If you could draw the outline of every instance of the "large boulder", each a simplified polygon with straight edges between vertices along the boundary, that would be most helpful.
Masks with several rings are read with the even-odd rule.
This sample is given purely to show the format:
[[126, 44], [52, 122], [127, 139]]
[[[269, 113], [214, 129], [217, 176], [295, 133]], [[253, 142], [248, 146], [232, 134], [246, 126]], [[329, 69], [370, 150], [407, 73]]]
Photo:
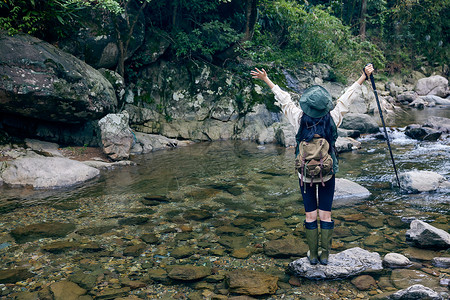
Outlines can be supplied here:
[[47, 157], [27, 158], [27, 157], [8, 162], [7, 167], [1, 175], [4, 183], [10, 186], [30, 186], [37, 189], [44, 189], [66, 187], [81, 183], [91, 179], [99, 175], [99, 170], [88, 166], [80, 162], [65, 158], [55, 157]]
[[161, 135], [149, 134], [138, 132], [135, 133], [136, 138], [136, 142], [133, 146], [131, 150], [131, 154], [143, 154], [158, 150], [165, 149], [176, 148], [178, 144], [178, 141], [174, 139], [170, 139]]
[[366, 114], [351, 113], [349, 113], [344, 116], [344, 118], [340, 128], [352, 130], [357, 130], [361, 133], [376, 133], [379, 131], [379, 127], [375, 120], [370, 116]]
[[128, 124], [129, 122], [129, 115], [125, 110], [123, 113], [117, 114], [109, 114], [103, 118], [98, 122], [100, 129], [101, 133], [101, 137], [103, 152], [110, 158], [115, 161], [120, 160], [126, 159], [130, 156], [130, 151], [134, 141], [134, 136]]
[[448, 80], [440, 75], [436, 75], [430, 77], [419, 79], [415, 87], [416, 94], [423, 96], [428, 95], [434, 95], [446, 98], [449, 93]]
[[450, 133], [450, 118], [440, 117], [433, 116], [429, 118], [428, 118], [424, 125], [425, 126], [433, 128], [441, 132], [446, 133]]
[[369, 191], [369, 190], [359, 184], [343, 178], [336, 178], [335, 193], [333, 204], [334, 207], [339, 207], [348, 206], [367, 198], [372, 194]]
[[418, 247], [425, 248], [450, 248], [450, 234], [444, 230], [436, 228], [429, 224], [419, 220], [413, 220], [410, 225], [410, 229], [406, 233], [406, 239], [414, 245]]
[[430, 192], [438, 189], [450, 187], [450, 182], [445, 179], [445, 177], [437, 173], [429, 171], [411, 171], [405, 172], [399, 174], [400, 185], [402, 189], [410, 193]]
[[406, 135], [414, 139], [425, 141], [435, 141], [439, 139], [442, 134], [443, 133], [439, 131], [428, 127], [421, 126], [417, 124], [411, 124], [406, 127], [405, 131], [405, 135]]
[[117, 108], [117, 100], [112, 85], [96, 70], [80, 60], [43, 41], [27, 35], [20, 35], [10, 36], [3, 33], [0, 37], [0, 53], [1, 57], [0, 70], [1, 79], [0, 84], [0, 112], [44, 120], [50, 120], [54, 122], [79, 123], [100, 118]]
[[363, 272], [371, 271], [375, 272], [383, 269], [382, 265], [382, 261], [379, 254], [374, 252], [370, 252], [358, 247], [348, 249], [337, 254], [330, 254], [328, 265], [311, 265], [307, 257], [301, 258], [289, 263], [289, 270], [297, 276], [312, 279], [331, 279], [344, 278], [362, 273]]

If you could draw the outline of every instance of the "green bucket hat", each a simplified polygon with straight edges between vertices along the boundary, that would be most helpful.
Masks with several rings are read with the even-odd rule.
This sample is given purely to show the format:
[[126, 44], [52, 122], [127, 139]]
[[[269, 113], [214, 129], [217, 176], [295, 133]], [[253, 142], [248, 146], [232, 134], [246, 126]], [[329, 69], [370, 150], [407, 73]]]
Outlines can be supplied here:
[[328, 91], [323, 87], [318, 85], [314, 85], [305, 90], [301, 97], [299, 101], [300, 106], [304, 113], [313, 118], [319, 118], [327, 114], [331, 110], [333, 109], [333, 105], [332, 98]]

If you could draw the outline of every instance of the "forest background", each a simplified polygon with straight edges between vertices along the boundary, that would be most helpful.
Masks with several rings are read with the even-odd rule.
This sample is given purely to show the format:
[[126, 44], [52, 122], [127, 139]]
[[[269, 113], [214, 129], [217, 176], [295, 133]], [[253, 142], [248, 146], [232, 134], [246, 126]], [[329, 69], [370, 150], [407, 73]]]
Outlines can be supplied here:
[[0, 0], [0, 28], [12, 34], [23, 32], [40, 38], [55, 45], [61, 40], [69, 38], [77, 33], [83, 27], [94, 27], [106, 31], [105, 23], [114, 24], [120, 56], [115, 70], [129, 82], [134, 82], [139, 75], [140, 67], [146, 64], [147, 57], [136, 52], [132, 57], [128, 57], [127, 49], [132, 41], [132, 35], [138, 16], [129, 12], [131, 7], [145, 17], [145, 23], [171, 44], [164, 55], [167, 60], [184, 62], [200, 60], [225, 68], [239, 68], [239, 60], [250, 60], [256, 63], [269, 63], [276, 66], [293, 67], [300, 66], [304, 63], [326, 63], [332, 67], [338, 81], [344, 81], [358, 63], [372, 62], [379, 71], [377, 76], [387, 76], [400, 72], [406, 73], [414, 70], [447, 65], [449, 56], [450, 20], [450, 0], [206, 0], [56, 0], [52, 1], [32, 0]]

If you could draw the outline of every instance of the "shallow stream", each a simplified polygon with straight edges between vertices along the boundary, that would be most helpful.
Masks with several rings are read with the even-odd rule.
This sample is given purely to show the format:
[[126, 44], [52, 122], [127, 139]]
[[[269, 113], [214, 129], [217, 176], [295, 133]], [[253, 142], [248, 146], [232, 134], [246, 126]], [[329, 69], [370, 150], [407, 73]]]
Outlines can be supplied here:
[[[36, 275], [18, 284], [0, 285], [0, 294], [6, 299], [15, 293], [38, 291], [52, 282], [67, 278], [77, 282], [73, 277], [81, 272], [87, 274], [102, 272], [102, 279], [91, 286], [85, 286], [93, 296], [105, 289], [122, 289], [122, 278], [147, 280], [146, 286], [128, 292], [149, 299], [171, 299], [177, 295], [191, 298], [204, 292], [193, 283], [185, 284], [180, 283], [160, 284], [156, 280], [148, 281], [148, 269], [160, 269], [175, 264], [209, 265], [223, 272], [238, 268], [253, 268], [280, 277], [278, 294], [266, 297], [273, 299], [296, 299], [306, 295], [320, 299], [366, 299], [371, 295], [400, 288], [389, 272], [376, 275], [377, 287], [367, 291], [359, 291], [348, 280], [311, 282], [307, 280], [300, 281], [300, 287], [288, 283], [289, 275], [285, 273], [286, 264], [293, 259], [268, 257], [264, 254], [263, 245], [269, 241], [292, 236], [303, 239], [302, 225], [304, 214], [297, 179], [293, 169], [293, 150], [274, 145], [258, 145], [252, 142], [225, 141], [223, 142], [201, 143], [168, 151], [160, 151], [132, 158], [138, 165], [102, 172], [100, 177], [82, 186], [60, 191], [36, 191], [0, 187], [0, 204], [12, 203], [10, 208], [0, 216], [0, 268], [24, 267]], [[405, 242], [405, 233], [411, 220], [417, 218], [449, 231], [450, 191], [416, 194], [403, 194], [390, 186], [394, 175], [385, 140], [376, 140], [374, 136], [359, 137], [363, 148], [340, 155], [340, 170], [338, 177], [355, 181], [372, 192], [369, 198], [347, 206], [336, 207], [333, 212], [337, 227], [333, 243], [334, 253], [357, 246], [383, 255], [390, 252], [403, 253], [417, 263], [416, 268], [439, 283], [439, 276], [429, 271], [431, 258], [449, 253], [412, 248]], [[408, 110], [387, 121], [390, 126], [396, 125], [390, 132], [394, 156], [399, 171], [422, 170], [434, 171], [450, 179], [450, 141], [448, 137], [435, 142], [419, 142], [404, 136], [403, 127], [413, 123], [421, 124], [431, 115], [450, 118], [450, 109], [428, 108], [424, 110]], [[14, 228], [42, 222], [62, 222], [75, 224], [76, 231], [63, 238], [43, 238], [18, 244], [9, 234]], [[92, 252], [78, 247], [51, 252], [42, 249], [51, 242], [67, 240], [83, 243], [93, 242], [100, 248]], [[155, 234], [156, 241], [149, 243], [136, 255], [123, 255], [125, 248], [142, 243], [142, 235]], [[170, 253], [182, 246], [191, 250], [186, 257], [176, 258]], [[217, 292], [225, 288], [223, 281], [206, 288]], [[240, 259], [234, 250], [247, 249], [250, 255]]]

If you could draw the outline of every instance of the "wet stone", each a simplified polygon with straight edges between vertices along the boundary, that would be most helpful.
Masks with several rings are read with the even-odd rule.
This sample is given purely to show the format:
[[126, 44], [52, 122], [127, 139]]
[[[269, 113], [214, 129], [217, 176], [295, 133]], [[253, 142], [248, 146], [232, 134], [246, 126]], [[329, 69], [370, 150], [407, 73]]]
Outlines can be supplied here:
[[213, 291], [215, 289], [215, 285], [214, 285], [210, 283], [201, 281], [202, 282], [196, 282], [193, 286], [194, 289], [199, 290], [203, 290], [205, 289]]
[[351, 231], [354, 235], [360, 235], [365, 236], [367, 235], [369, 231], [366, 227], [359, 224], [358, 225], [350, 227]]
[[249, 229], [253, 228], [258, 224], [255, 224], [254, 220], [252, 220], [248, 218], [236, 218], [232, 223], [234, 226], [245, 229]]
[[241, 248], [237, 249], [234, 249], [231, 253], [230, 255], [235, 258], [243, 259], [247, 258], [252, 255], [252, 250], [248, 248]]
[[395, 253], [390, 253], [386, 254], [383, 260], [383, 266], [391, 268], [397, 268], [406, 267], [411, 265], [411, 261], [408, 258], [401, 254]]
[[155, 235], [157, 234], [151, 233], [147, 233], [149, 234], [144, 234], [140, 237], [142, 241], [143, 241], [148, 244], [158, 244], [159, 242], [159, 238]]
[[243, 248], [249, 245], [250, 244], [250, 240], [245, 236], [221, 236], [218, 241], [221, 245], [226, 247], [227, 248], [235, 249], [239, 248]]
[[365, 219], [365, 216], [363, 214], [359, 213], [355, 214], [345, 215], [341, 217], [341, 218], [346, 221], [359, 221]]
[[450, 268], [450, 257], [436, 257], [432, 259], [432, 263], [434, 267], [435, 266], [439, 268]]
[[72, 202], [63, 202], [57, 203], [52, 205], [53, 208], [66, 211], [75, 210], [80, 208], [80, 204], [70, 201]]
[[42, 250], [53, 253], [59, 253], [73, 249], [78, 248], [78, 244], [76, 242], [66, 241], [57, 241], [55, 242], [49, 243], [41, 247]]
[[188, 220], [202, 221], [210, 218], [213, 216], [211, 212], [204, 210], [188, 210], [190, 211], [186, 211], [183, 215], [184, 218]]
[[143, 243], [138, 243], [140, 244], [133, 245], [125, 248], [123, 252], [123, 255], [128, 256], [139, 256], [147, 247], [147, 245]]
[[0, 270], [0, 283], [4, 284], [7, 283], [15, 283], [19, 281], [22, 281], [34, 276], [35, 275], [31, 273], [27, 270], [29, 269], [21, 268], [18, 268], [14, 269], [8, 269]]
[[146, 223], [150, 220], [149, 219], [148, 217], [136, 216], [137, 217], [132, 217], [121, 219], [118, 222], [119, 225], [141, 225]]
[[52, 292], [54, 296], [54, 300], [78, 300], [80, 296], [84, 295], [87, 291], [79, 286], [75, 283], [69, 281], [63, 280], [65, 281], [56, 282], [51, 285], [50, 284], [50, 289]]
[[264, 252], [267, 256], [278, 257], [284, 257], [288, 258], [294, 256], [305, 256], [308, 250], [308, 246], [302, 240], [294, 238], [288, 238], [284, 239], [270, 241], [264, 244]]
[[217, 234], [222, 234], [239, 235], [244, 235], [244, 231], [243, 230], [233, 226], [226, 225], [217, 228], [216, 231]]
[[409, 287], [415, 284], [421, 284], [431, 288], [439, 287], [439, 278], [429, 275], [423, 272], [418, 270], [400, 269], [394, 269], [391, 274], [391, 280], [394, 286], [399, 289], [404, 289]]
[[191, 281], [201, 279], [210, 275], [211, 275], [211, 269], [207, 267], [201, 266], [181, 265], [177, 265], [175, 266], [171, 266], [171, 268], [169, 272], [168, 273], [168, 277], [175, 280], [187, 281]]
[[98, 292], [94, 294], [96, 300], [97, 299], [115, 299], [119, 297], [123, 297], [127, 295], [130, 291], [130, 288], [128, 287], [125, 287], [121, 288], [108, 288], [101, 290]]
[[74, 273], [68, 278], [71, 282], [73, 282], [77, 284], [81, 287], [85, 289], [90, 290], [96, 285], [97, 280], [97, 276], [87, 273], [82, 272], [84, 271], [78, 271]]
[[339, 238], [351, 236], [352, 234], [349, 228], [347, 227], [341, 226], [337, 226], [334, 228], [333, 235], [334, 237]]
[[40, 223], [29, 225], [23, 227], [19, 227], [11, 231], [11, 236], [15, 239], [17, 243], [23, 243], [34, 240], [42, 238], [55, 238], [64, 237], [69, 233], [74, 231], [76, 227], [75, 224], [67, 223], [54, 222], [50, 223]]
[[141, 199], [141, 203], [147, 206], [154, 206], [158, 205], [162, 203], [167, 203], [170, 201], [167, 197], [154, 195], [153, 196], [149, 195], [150, 196], [144, 196], [142, 200]]
[[173, 257], [178, 259], [188, 257], [194, 254], [195, 254], [195, 249], [191, 248], [193, 247], [186, 246], [182, 246], [182, 247], [175, 248], [171, 253], [170, 255]]
[[100, 235], [108, 232], [115, 228], [117, 226], [111, 225], [107, 225], [103, 226], [97, 226], [79, 229], [77, 231], [78, 234], [83, 235], [91, 236]]
[[277, 229], [281, 229], [286, 228], [286, 224], [283, 220], [279, 219], [272, 219], [265, 222], [261, 223], [261, 226], [265, 228], [267, 230]]
[[412, 247], [408, 247], [404, 252], [405, 255], [411, 259], [421, 261], [432, 261], [433, 258], [439, 256], [439, 252], [431, 250], [432, 249], [423, 249]]
[[278, 287], [277, 283], [278, 281], [278, 277], [263, 273], [251, 270], [240, 269], [230, 272], [227, 276], [227, 281], [229, 288], [231, 292], [240, 294], [249, 295], [260, 295], [273, 294], [277, 291]]
[[407, 228], [409, 227], [408, 223], [401, 221], [403, 220], [399, 217], [388, 217], [387, 220], [388, 225], [393, 228]]
[[351, 282], [357, 289], [361, 291], [365, 291], [371, 289], [376, 288], [377, 286], [375, 279], [372, 276], [368, 275], [360, 275], [362, 276], [355, 277], [355, 278], [351, 280]]
[[368, 218], [360, 221], [361, 224], [370, 228], [379, 228], [384, 226], [384, 217], [375, 217], [371, 218]]
[[148, 271], [148, 275], [149, 279], [155, 282], [162, 283], [166, 283], [171, 279], [169, 279], [167, 271], [163, 269], [149, 269]]
[[383, 244], [386, 240], [383, 236], [379, 235], [371, 235], [364, 239], [364, 245], [371, 247], [373, 247], [377, 245]]
[[215, 283], [222, 282], [225, 278], [225, 276], [221, 274], [215, 274], [213, 275], [207, 276], [205, 279], [206, 282]]

